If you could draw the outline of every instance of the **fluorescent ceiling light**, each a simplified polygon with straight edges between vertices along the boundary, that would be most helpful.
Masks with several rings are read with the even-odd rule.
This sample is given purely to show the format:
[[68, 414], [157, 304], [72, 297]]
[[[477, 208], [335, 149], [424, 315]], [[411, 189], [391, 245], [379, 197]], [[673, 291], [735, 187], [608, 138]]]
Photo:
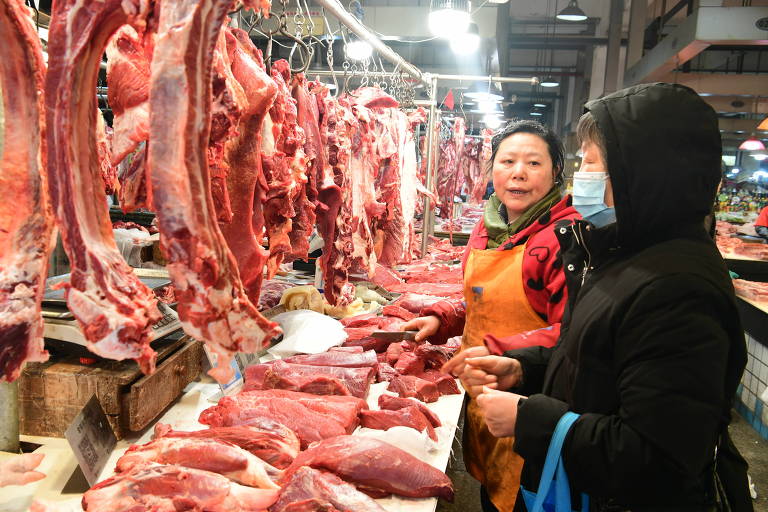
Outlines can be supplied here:
[[350, 59], [360, 61], [370, 58], [372, 54], [372, 48], [369, 43], [361, 40], [353, 40], [346, 44], [345, 49], [346, 56]]
[[764, 153], [756, 153], [751, 155], [752, 157], [753, 158], [758, 161], [762, 161], [768, 159], [768, 154]]
[[757, 179], [764, 178], [768, 178], [768, 172], [764, 170], [758, 170], [753, 173], [752, 178]]
[[559, 86], [559, 81], [553, 77], [552, 76], [548, 76], [541, 80], [540, 84], [543, 88], [544, 87], [550, 88]]
[[469, 55], [475, 53], [478, 49], [480, 45], [480, 38], [477, 23], [471, 22], [466, 32], [457, 35], [451, 38], [450, 45], [453, 52], [458, 55]]
[[434, 3], [434, 9], [429, 14], [428, 19], [428, 23], [430, 30], [435, 36], [443, 38], [452, 38], [467, 31], [470, 21], [469, 3], [468, 0], [436, 0]]
[[534, 102], [533, 107], [541, 108], [545, 108], [546, 106], [546, 104], [540, 103], [535, 103]]
[[735, 165], [736, 157], [735, 155], [722, 155], [722, 160], [725, 165], [729, 166], [733, 166]]
[[583, 21], [587, 19], [587, 16], [582, 9], [579, 8], [577, 0], [571, 0], [568, 5], [557, 14], [556, 18], [561, 20], [568, 21]]
[[498, 102], [492, 101], [478, 100], [478, 110], [482, 112], [487, 112], [489, 113], [498, 111]]
[[761, 151], [766, 149], [764, 143], [758, 139], [753, 135], [744, 141], [739, 147], [740, 150], [749, 151]]
[[485, 91], [475, 91], [463, 94], [466, 97], [468, 97], [478, 101], [499, 101], [503, 100], [503, 96]]
[[533, 111], [528, 115], [535, 116], [541, 116], [544, 114], [541, 112], [537, 111]]
[[502, 119], [497, 116], [488, 114], [483, 119], [484, 124], [489, 128], [494, 130], [500, 127], [502, 123]]

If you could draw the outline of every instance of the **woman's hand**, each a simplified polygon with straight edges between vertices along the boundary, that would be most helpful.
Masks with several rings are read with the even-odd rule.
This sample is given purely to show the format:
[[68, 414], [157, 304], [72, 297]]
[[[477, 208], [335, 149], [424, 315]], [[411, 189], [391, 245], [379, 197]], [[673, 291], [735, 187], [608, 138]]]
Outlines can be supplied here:
[[517, 359], [501, 356], [486, 355], [467, 358], [465, 362], [467, 366], [463, 374], [473, 376], [478, 383], [485, 375], [496, 377], [489, 380], [488, 388], [506, 390], [521, 384], [522, 380], [522, 367]]
[[434, 335], [438, 332], [441, 323], [439, 317], [432, 315], [424, 317], [419, 317], [409, 321], [402, 325], [402, 331], [416, 330], [418, 331], [415, 337], [415, 341], [420, 342]]
[[11, 485], [23, 485], [40, 480], [47, 475], [34, 470], [44, 458], [44, 454], [40, 453], [26, 453], [11, 458], [0, 463], [0, 487]]
[[467, 358], [484, 356], [490, 354], [486, 346], [475, 346], [461, 351], [444, 364], [441, 369], [442, 373], [447, 373], [455, 377], [460, 377], [464, 371], [465, 367], [465, 361]]
[[498, 391], [485, 386], [477, 397], [477, 402], [484, 416], [485, 422], [490, 433], [496, 437], [510, 437], [514, 435], [516, 423], [518, 403], [523, 396], [513, 393]]

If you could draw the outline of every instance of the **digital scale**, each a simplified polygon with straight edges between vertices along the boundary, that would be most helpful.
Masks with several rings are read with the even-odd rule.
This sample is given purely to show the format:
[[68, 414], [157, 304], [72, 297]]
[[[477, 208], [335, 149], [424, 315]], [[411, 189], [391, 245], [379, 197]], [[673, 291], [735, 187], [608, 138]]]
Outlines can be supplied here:
[[[69, 280], [70, 274], [64, 274], [46, 279], [46, 288], [42, 303], [42, 315], [44, 319], [44, 338], [86, 346], [87, 342], [73, 314], [67, 308], [64, 289], [52, 289], [55, 285]], [[163, 317], [156, 323], [152, 327], [155, 334], [154, 339], [159, 339], [182, 328], [176, 311], [166, 304], [158, 301], [158, 308]], [[145, 285], [154, 291], [170, 284], [171, 283], [166, 271], [162, 271], [147, 269], [133, 269], [136, 274]]]

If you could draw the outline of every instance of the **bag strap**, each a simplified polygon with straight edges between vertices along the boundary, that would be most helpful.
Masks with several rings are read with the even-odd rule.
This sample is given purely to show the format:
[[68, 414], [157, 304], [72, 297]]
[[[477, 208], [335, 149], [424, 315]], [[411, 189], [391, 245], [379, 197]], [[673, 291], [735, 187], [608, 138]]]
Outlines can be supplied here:
[[[537, 491], [535, 502], [531, 512], [539, 512], [543, 510], [543, 504], [548, 493], [556, 471], [560, 462], [561, 450], [566, 436], [574, 422], [578, 419], [579, 415], [569, 411], [560, 418], [554, 431], [549, 445], [542, 474]], [[563, 475], [565, 473], [563, 468]], [[570, 495], [568, 499], [570, 502]]]

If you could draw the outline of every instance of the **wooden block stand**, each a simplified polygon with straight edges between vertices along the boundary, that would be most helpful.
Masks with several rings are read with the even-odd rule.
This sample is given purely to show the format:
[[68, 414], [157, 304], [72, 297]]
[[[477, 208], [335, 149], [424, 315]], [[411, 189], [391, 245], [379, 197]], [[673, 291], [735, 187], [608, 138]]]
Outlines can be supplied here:
[[202, 366], [203, 344], [186, 336], [173, 340], [159, 340], [152, 345], [158, 354], [156, 372], [149, 376], [143, 375], [135, 362], [102, 360], [89, 365], [81, 364], [78, 356], [53, 357], [45, 363], [28, 363], [19, 380], [19, 409], [21, 433], [27, 435], [61, 437], [74, 418], [91, 397], [96, 394], [108, 418], [117, 438], [121, 439], [129, 433], [139, 431], [146, 427], [178, 397], [186, 386], [200, 375]]

